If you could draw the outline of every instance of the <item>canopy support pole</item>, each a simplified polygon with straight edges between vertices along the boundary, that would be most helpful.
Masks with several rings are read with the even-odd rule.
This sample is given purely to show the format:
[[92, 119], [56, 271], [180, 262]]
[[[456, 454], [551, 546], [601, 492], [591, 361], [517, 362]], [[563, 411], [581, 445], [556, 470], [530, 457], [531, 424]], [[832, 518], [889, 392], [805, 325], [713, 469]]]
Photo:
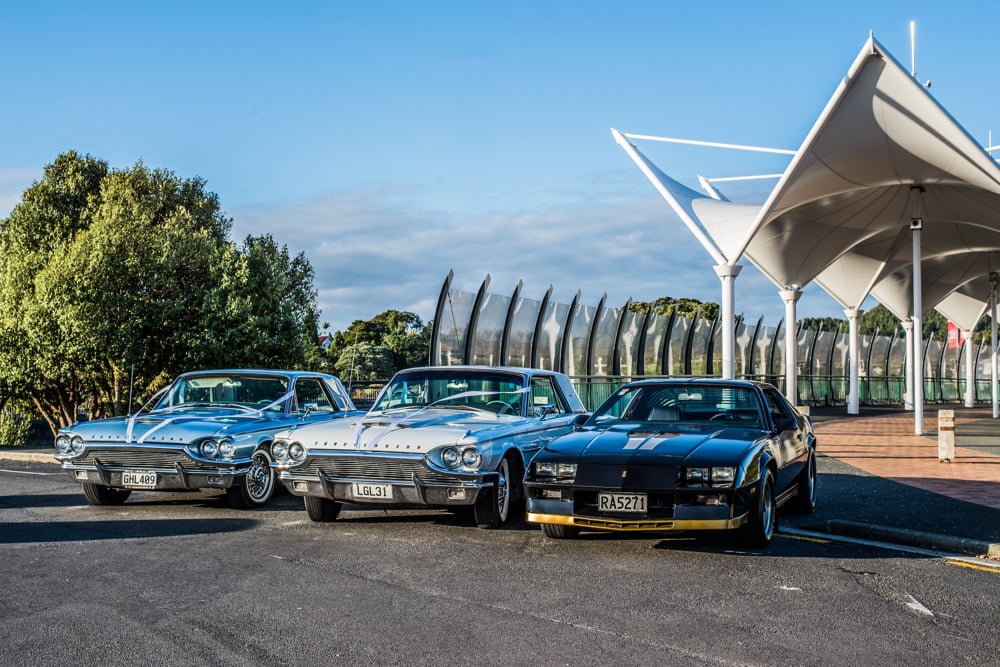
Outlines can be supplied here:
[[722, 283], [722, 337], [723, 341], [722, 354], [722, 379], [735, 379], [735, 309], [734, 305], [735, 297], [735, 280], [741, 271], [742, 265], [722, 264], [713, 266]]
[[860, 398], [859, 393], [859, 343], [858, 322], [860, 315], [864, 312], [857, 308], [848, 308], [843, 311], [849, 322], [849, 382], [847, 400], [847, 415], [859, 415]]
[[921, 230], [922, 226], [922, 218], [911, 218], [910, 223], [912, 242], [913, 298], [913, 313], [912, 317], [914, 326], [913, 339], [913, 367], [914, 431], [915, 435], [923, 435], [923, 410], [924, 406], [923, 383], [923, 369], [922, 306]]
[[966, 376], [965, 399], [965, 407], [970, 408], [975, 407], [975, 369], [972, 340], [972, 330], [962, 330], [962, 335], [964, 338], [964, 345], [966, 356]]
[[786, 398], [794, 405], [798, 405], [797, 394], [797, 349], [796, 304], [802, 294], [800, 290], [789, 285], [789, 288], [778, 291], [785, 304], [785, 376], [786, 380], [785, 393]]
[[913, 377], [914, 373], [913, 364], [913, 323], [911, 319], [906, 319], [901, 322], [904, 329], [905, 337], [904, 385], [904, 410], [909, 411], [913, 410]]
[[998, 403], [998, 374], [997, 331], [997, 294], [998, 272], [992, 271], [989, 275], [991, 285], [990, 300], [991, 326], [991, 377], [992, 417], [996, 420], [1000, 415], [1000, 403]]

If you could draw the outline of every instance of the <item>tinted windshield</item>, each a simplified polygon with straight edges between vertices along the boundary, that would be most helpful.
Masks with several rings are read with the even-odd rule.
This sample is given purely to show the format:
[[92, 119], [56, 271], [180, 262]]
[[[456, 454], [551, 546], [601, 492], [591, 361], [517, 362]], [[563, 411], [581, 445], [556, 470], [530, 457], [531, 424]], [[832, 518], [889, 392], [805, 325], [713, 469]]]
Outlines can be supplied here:
[[372, 408], [373, 412], [403, 407], [425, 407], [432, 404], [436, 407], [470, 407], [503, 414], [521, 414], [521, 409], [524, 386], [521, 378], [513, 375], [479, 372], [437, 370], [419, 373], [404, 373], [396, 376], [384, 390]]
[[591, 423], [606, 424], [621, 421], [654, 423], [675, 422], [705, 422], [710, 421], [754, 427], [761, 427], [764, 423], [759, 398], [753, 388], [716, 385], [679, 384], [675, 385], [648, 385], [622, 388], [592, 415]]
[[262, 376], [231, 374], [184, 376], [175, 382], [157, 404], [155, 409], [175, 408], [191, 405], [219, 405], [247, 407], [257, 409], [283, 410], [284, 404], [280, 399], [287, 397], [289, 381], [287, 377], [277, 376]]

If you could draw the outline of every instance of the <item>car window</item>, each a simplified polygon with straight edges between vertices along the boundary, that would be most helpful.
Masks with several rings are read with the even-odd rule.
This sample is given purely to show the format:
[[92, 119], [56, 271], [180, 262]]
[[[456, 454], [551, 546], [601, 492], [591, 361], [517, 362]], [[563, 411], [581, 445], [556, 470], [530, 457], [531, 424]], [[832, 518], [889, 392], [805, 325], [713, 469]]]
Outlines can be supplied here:
[[786, 404], [777, 394], [775, 390], [769, 389], [765, 389], [765, 396], [768, 408], [773, 422], [777, 425], [780, 420], [793, 417]]
[[324, 390], [322, 382], [317, 378], [299, 378], [296, 383], [295, 388], [296, 408], [299, 413], [304, 413], [308, 410], [312, 412], [327, 413], [335, 412], [337, 408], [332, 405], [328, 396]]
[[560, 394], [556, 390], [552, 378], [548, 377], [533, 377], [531, 381], [529, 401], [529, 408], [533, 414], [539, 415], [541, 410], [545, 406], [554, 406], [556, 414], [564, 414], [570, 412]]

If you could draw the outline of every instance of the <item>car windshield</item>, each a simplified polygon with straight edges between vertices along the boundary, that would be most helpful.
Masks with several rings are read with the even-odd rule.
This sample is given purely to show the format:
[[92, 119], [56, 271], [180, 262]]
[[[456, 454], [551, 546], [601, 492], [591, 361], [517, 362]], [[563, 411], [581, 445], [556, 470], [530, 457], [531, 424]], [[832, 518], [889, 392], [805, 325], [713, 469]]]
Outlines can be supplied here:
[[289, 383], [288, 377], [232, 374], [182, 376], [167, 390], [154, 409], [161, 410], [197, 406], [218, 406], [235, 407], [256, 410], [268, 410], [283, 411], [285, 402], [280, 399], [287, 398]]
[[591, 424], [606, 425], [620, 422], [647, 423], [657, 426], [682, 422], [719, 422], [726, 425], [736, 425], [760, 428], [764, 423], [760, 402], [757, 394], [751, 387], [685, 383], [673, 385], [642, 385], [622, 388], [595, 411], [590, 420]]
[[383, 391], [373, 406], [371, 411], [383, 411], [400, 408], [419, 408], [432, 406], [448, 409], [462, 409], [483, 410], [499, 414], [522, 414], [522, 399], [526, 390], [522, 379], [517, 375], [444, 369], [414, 373], [404, 373], [397, 375]]

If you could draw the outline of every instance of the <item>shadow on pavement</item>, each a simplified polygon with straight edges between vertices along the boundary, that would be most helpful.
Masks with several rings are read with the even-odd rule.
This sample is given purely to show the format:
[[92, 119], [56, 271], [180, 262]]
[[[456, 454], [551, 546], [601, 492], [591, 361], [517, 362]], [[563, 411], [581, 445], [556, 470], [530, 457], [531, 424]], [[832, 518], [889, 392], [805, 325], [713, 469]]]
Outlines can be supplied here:
[[22, 522], [6, 523], [0, 535], [0, 543], [4, 544], [85, 541], [183, 536], [233, 532], [250, 530], [259, 524], [253, 519], [138, 519], [125, 521], [119, 520], [61, 522]]

